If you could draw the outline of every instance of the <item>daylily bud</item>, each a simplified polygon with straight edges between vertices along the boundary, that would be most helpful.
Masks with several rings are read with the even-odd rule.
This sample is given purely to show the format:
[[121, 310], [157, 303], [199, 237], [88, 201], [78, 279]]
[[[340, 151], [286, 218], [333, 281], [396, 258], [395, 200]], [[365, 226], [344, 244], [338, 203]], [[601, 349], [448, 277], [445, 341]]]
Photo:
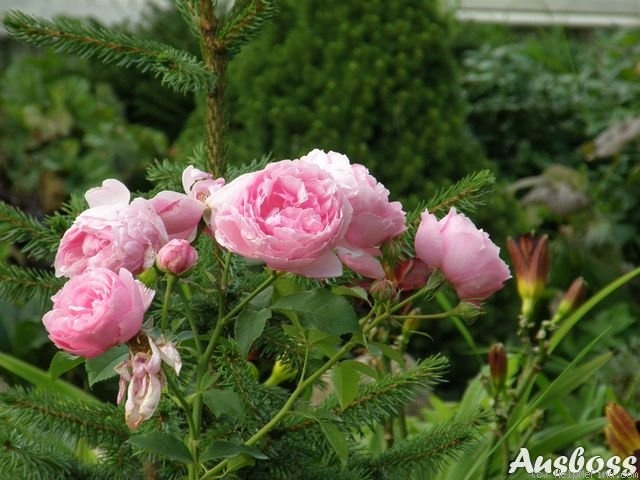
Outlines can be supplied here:
[[535, 303], [540, 297], [544, 291], [546, 283], [549, 267], [548, 250], [548, 235], [537, 236], [529, 234], [519, 236], [516, 240], [509, 238], [507, 240], [507, 247], [512, 260], [516, 278], [518, 292], [523, 302], [522, 311], [524, 315], [529, 316]]
[[286, 364], [280, 360], [277, 360], [274, 365], [270, 377], [263, 384], [270, 386], [275, 386], [280, 384], [292, 378], [297, 374], [297, 370], [292, 369], [290, 365]]
[[161, 248], [157, 254], [156, 261], [158, 268], [165, 273], [170, 273], [176, 276], [184, 275], [196, 262], [198, 258], [197, 251], [190, 245], [188, 241], [180, 239], [173, 239]]
[[586, 294], [586, 283], [582, 277], [578, 277], [573, 282], [562, 298], [554, 315], [554, 320], [558, 320], [565, 317], [579, 306], [583, 301]]
[[605, 435], [610, 449], [614, 454], [624, 458], [634, 455], [640, 450], [640, 434], [638, 430], [636, 422], [623, 407], [615, 403], [609, 403], [604, 410], [609, 424], [605, 428]]
[[488, 358], [492, 383], [494, 390], [497, 393], [501, 392], [505, 385], [507, 373], [507, 355], [503, 343], [496, 343], [490, 349]]

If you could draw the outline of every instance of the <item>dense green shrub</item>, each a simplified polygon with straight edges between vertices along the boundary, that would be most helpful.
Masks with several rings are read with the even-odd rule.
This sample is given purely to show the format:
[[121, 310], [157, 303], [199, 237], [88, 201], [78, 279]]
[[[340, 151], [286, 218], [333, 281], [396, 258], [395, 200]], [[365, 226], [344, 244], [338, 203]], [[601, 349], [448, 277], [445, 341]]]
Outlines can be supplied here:
[[89, 80], [90, 65], [86, 62], [48, 53], [17, 58], [0, 76], [0, 186], [1, 198], [23, 206], [34, 212], [49, 211], [55, 208], [73, 192], [81, 193], [108, 177], [115, 177], [131, 182], [142, 179], [145, 165], [166, 152], [166, 141], [163, 134], [150, 128], [127, 123], [121, 104], [108, 84]]
[[316, 147], [343, 152], [356, 162], [363, 163], [397, 196], [421, 195], [431, 180], [456, 179], [486, 164], [475, 143], [471, 141], [464, 127], [465, 113], [458, 82], [457, 65], [451, 51], [450, 19], [431, 0], [409, 1], [362, 0], [346, 2], [335, 0], [283, 1], [280, 14], [258, 40], [241, 52], [230, 68], [228, 87], [232, 96], [230, 108], [231, 133], [229, 147], [231, 162], [244, 161], [271, 151], [276, 159], [303, 154]]

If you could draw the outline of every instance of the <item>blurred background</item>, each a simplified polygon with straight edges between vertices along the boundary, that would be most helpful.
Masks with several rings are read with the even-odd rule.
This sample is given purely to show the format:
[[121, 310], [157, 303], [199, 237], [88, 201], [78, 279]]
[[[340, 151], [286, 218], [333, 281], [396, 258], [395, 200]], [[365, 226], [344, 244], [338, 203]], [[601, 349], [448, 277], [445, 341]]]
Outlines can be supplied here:
[[[231, 63], [228, 75], [229, 162], [239, 164], [271, 152], [275, 159], [295, 158], [314, 148], [339, 151], [369, 168], [409, 210], [443, 186], [481, 168], [491, 168], [499, 181], [485, 206], [469, 214], [502, 247], [507, 237], [535, 230], [551, 237], [552, 271], [545, 296], [549, 307], [577, 276], [586, 278], [591, 293], [640, 263], [640, 0], [533, 1], [471, 0], [438, 2], [429, 0], [282, 0], [280, 15]], [[0, 199], [39, 217], [60, 208], [72, 193], [79, 194], [110, 176], [120, 179], [134, 191], [146, 189], [145, 167], [155, 159], [185, 158], [202, 138], [202, 115], [195, 99], [165, 90], [155, 78], [88, 60], [24, 46], [0, 32]], [[198, 53], [198, 47], [169, 1], [119, 0], [1, 0], [0, 13], [14, 8], [45, 16], [80, 16], [89, 22], [104, 23]], [[635, 356], [640, 343], [638, 320], [640, 287], [620, 289], [563, 344], [568, 359], [606, 326], [614, 325], [601, 347], [615, 350], [617, 356], [602, 372], [602, 381], [626, 400], [640, 400]], [[46, 368], [53, 352], [39, 320], [47, 306], [34, 301], [22, 306], [0, 303], [0, 349]], [[453, 360], [449, 394], [458, 395], [478, 366], [467, 344], [450, 323], [429, 324], [428, 336], [413, 335], [411, 350], [416, 357], [440, 350]], [[482, 349], [497, 340], [507, 343], [516, 330], [519, 302], [512, 282], [486, 306], [486, 314], [468, 327]], [[0, 245], [0, 261], [29, 265], [14, 245]], [[539, 320], [550, 315], [543, 305], [536, 314]]]

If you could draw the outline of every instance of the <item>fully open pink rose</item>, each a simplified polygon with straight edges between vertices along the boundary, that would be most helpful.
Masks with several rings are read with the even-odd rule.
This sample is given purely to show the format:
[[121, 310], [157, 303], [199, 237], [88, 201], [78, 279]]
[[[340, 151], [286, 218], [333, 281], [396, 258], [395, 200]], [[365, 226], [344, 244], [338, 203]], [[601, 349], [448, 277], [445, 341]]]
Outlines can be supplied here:
[[345, 195], [331, 175], [316, 165], [298, 160], [285, 160], [269, 165], [260, 171], [243, 175], [225, 186], [207, 201], [211, 209], [215, 238], [222, 246], [242, 256], [263, 261], [273, 269], [292, 272], [315, 278], [325, 278], [339, 276], [342, 272], [341, 263], [332, 250], [343, 237], [351, 219], [351, 207]]
[[154, 196], [150, 201], [156, 212], [162, 220], [168, 235], [169, 240], [178, 239], [183, 239], [192, 242], [196, 237], [198, 226], [202, 217], [205, 207], [204, 203], [179, 192], [167, 191], [163, 191]]
[[129, 204], [130, 194], [126, 187], [119, 181], [110, 179], [104, 181], [102, 187], [89, 190], [85, 196], [89, 204], [90, 208], [78, 216], [72, 226], [63, 236], [54, 263], [56, 275], [72, 277], [93, 268], [100, 267], [116, 271], [123, 267], [136, 275], [153, 264], [155, 252], [168, 241], [167, 233], [162, 220], [158, 215], [150, 201], [139, 198]]
[[508, 267], [499, 257], [499, 249], [489, 238], [487, 233], [478, 229], [464, 214], [458, 214], [453, 207], [446, 216], [438, 221], [436, 217], [426, 211], [422, 213], [421, 222], [416, 234], [415, 247], [417, 257], [430, 267], [440, 269], [454, 288], [459, 298], [477, 303], [482, 301], [495, 292], [502, 288], [503, 284], [511, 276]]
[[346, 194], [353, 211], [351, 223], [337, 250], [340, 259], [350, 268], [361, 275], [372, 278], [382, 278], [385, 274], [379, 260], [381, 244], [405, 231], [405, 213], [400, 202], [390, 202], [388, 190], [372, 176], [364, 166], [359, 164], [351, 164], [347, 156], [334, 152], [329, 153], [316, 149], [300, 159], [319, 166], [331, 174]]
[[88, 358], [98, 356], [113, 346], [127, 342], [140, 330], [145, 312], [149, 307], [154, 295], [154, 291], [146, 288], [142, 283], [134, 279], [129, 271], [122, 269], [117, 274], [106, 268], [96, 268], [71, 279], [52, 297], [53, 309], [44, 315], [43, 322], [51, 340], [61, 349], [73, 354]]

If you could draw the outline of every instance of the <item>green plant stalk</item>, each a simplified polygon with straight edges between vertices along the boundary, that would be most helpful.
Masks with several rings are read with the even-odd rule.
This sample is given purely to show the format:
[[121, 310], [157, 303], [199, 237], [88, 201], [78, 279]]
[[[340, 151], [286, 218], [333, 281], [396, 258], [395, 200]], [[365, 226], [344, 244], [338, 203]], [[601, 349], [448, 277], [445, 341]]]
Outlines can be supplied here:
[[199, 337], [197, 326], [191, 309], [190, 304], [189, 298], [186, 289], [187, 287], [183, 282], [180, 286], [179, 293], [181, 297], [183, 305], [185, 309], [185, 315], [189, 324], [194, 337], [195, 348], [197, 354], [199, 358], [202, 353], [202, 349]]
[[175, 285], [178, 279], [175, 275], [169, 273], [167, 276], [167, 283], [164, 296], [163, 303], [160, 329], [163, 334], [167, 328], [167, 323], [169, 303], [172, 292]]
[[224, 136], [225, 126], [224, 103], [224, 79], [227, 62], [224, 47], [217, 38], [220, 25], [220, 20], [215, 16], [213, 0], [200, 0], [200, 47], [204, 64], [217, 78], [215, 89], [208, 92], [205, 98], [205, 146], [208, 168], [215, 177], [222, 177], [226, 168], [224, 153]]
[[640, 266], [613, 281], [604, 287], [582, 305], [572, 314], [567, 317], [560, 325], [551, 338], [549, 342], [548, 353], [552, 353], [562, 340], [570, 331], [580, 319], [599, 303], [616, 290], [623, 285], [627, 283], [640, 274]]

